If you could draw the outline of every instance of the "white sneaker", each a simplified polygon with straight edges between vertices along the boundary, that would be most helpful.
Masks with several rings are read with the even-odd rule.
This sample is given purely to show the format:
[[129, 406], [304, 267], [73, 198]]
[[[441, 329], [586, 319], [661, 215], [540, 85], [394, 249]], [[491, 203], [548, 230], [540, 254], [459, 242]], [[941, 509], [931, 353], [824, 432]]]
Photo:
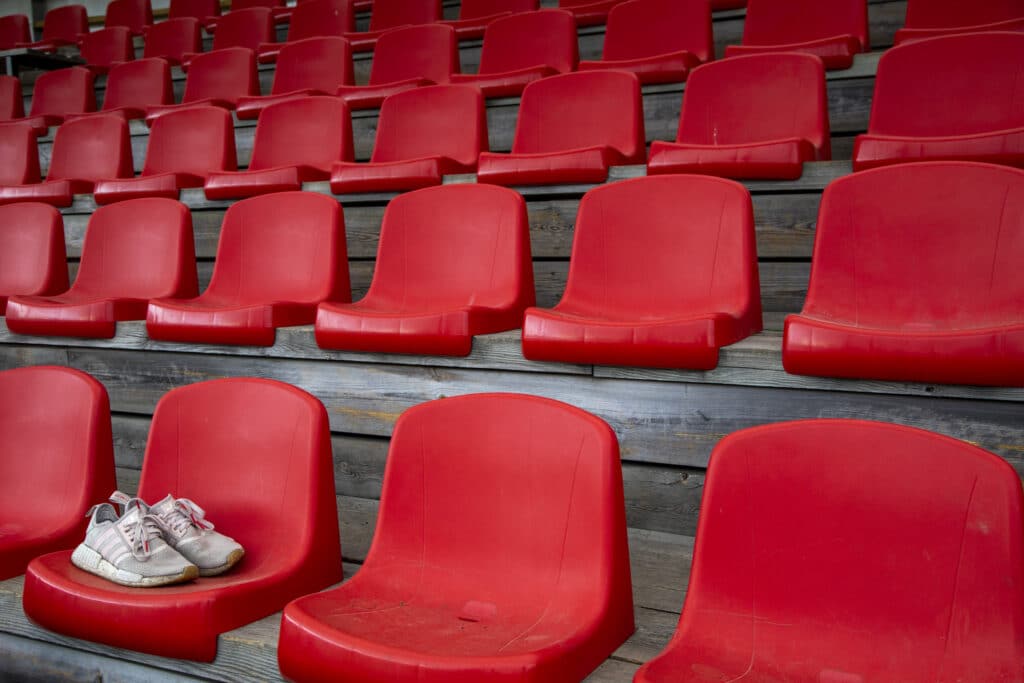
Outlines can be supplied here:
[[164, 540], [179, 553], [199, 568], [199, 575], [204, 577], [215, 576], [228, 571], [244, 557], [244, 548], [231, 538], [214, 530], [214, 525], [205, 519], [205, 511], [191, 500], [168, 495], [149, 509], [160, 526]]
[[89, 509], [90, 520], [85, 539], [74, 551], [71, 558], [72, 563], [81, 569], [122, 585], [133, 587], [150, 587], [167, 585], [194, 579], [199, 575], [199, 569], [162, 540], [156, 518], [141, 505], [135, 504], [127, 506], [124, 513], [119, 518], [115, 509], [109, 504], [101, 504]]

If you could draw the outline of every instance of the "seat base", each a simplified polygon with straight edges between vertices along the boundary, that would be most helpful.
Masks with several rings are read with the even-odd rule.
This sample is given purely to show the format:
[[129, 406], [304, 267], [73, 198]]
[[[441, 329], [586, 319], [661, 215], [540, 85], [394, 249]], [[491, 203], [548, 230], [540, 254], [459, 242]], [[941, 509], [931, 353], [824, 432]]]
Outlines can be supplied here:
[[470, 313], [467, 309], [430, 312], [426, 311], [405, 313], [385, 311], [357, 304], [348, 305], [322, 304], [318, 309], [314, 328], [317, 345], [327, 349], [387, 353], [451, 356], [466, 356], [471, 353], [473, 334], [470, 329]]
[[17, 334], [90, 338], [114, 338], [116, 331], [116, 322], [126, 320], [141, 320], [146, 318], [147, 301], [135, 299], [78, 299], [66, 295], [53, 297], [19, 296], [10, 297], [7, 304], [6, 319], [8, 329]]
[[230, 111], [235, 109], [237, 103], [231, 100], [216, 98], [205, 98], [184, 103], [169, 105], [162, 105], [150, 107], [146, 109], [145, 122], [150, 127], [155, 119], [168, 113], [184, 110], [191, 108], [205, 106], [216, 106]]
[[194, 300], [182, 300], [164, 299], [151, 301], [146, 318], [147, 333], [151, 338], [167, 341], [203, 343], [227, 345], [271, 346], [275, 343], [276, 327], [312, 324], [316, 315], [316, 304], [276, 303], [241, 305], [206, 301], [201, 297]]
[[485, 97], [509, 97], [521, 95], [524, 89], [529, 83], [559, 73], [556, 69], [546, 65], [540, 65], [519, 70], [490, 74], [452, 74], [450, 83], [476, 86], [481, 90]]
[[818, 40], [799, 43], [775, 45], [730, 45], [726, 47], [725, 57], [782, 52], [799, 52], [811, 54], [821, 58], [826, 69], [831, 70], [847, 69], [851, 67], [856, 54], [862, 52], [864, 48], [856, 37], [851, 35], [843, 35]]
[[205, 195], [209, 199], [238, 199], [276, 192], [293, 191], [301, 190], [302, 183], [328, 179], [328, 172], [307, 166], [298, 167], [291, 166], [257, 170], [210, 173], [204, 184]]
[[940, 160], [974, 161], [1014, 166], [1024, 168], [1024, 128], [980, 134], [944, 137], [923, 137], [889, 136], [866, 134], [857, 136], [854, 147], [853, 166], [855, 171], [893, 164], [917, 161]]
[[609, 166], [621, 159], [621, 155], [606, 146], [543, 154], [507, 154], [484, 152], [480, 155], [478, 169], [478, 182], [509, 186], [582, 183], [593, 184], [604, 183], [607, 179]]
[[140, 176], [135, 178], [99, 181], [95, 186], [94, 195], [96, 203], [102, 205], [132, 199], [147, 197], [160, 197], [178, 200], [181, 188], [202, 187], [204, 180], [201, 176], [179, 173], [164, 173], [148, 176]]
[[629, 71], [637, 75], [642, 84], [651, 84], [681, 82], [685, 81], [690, 71], [701, 63], [699, 59], [687, 50], [650, 57], [626, 60], [613, 60], [581, 61], [578, 67], [579, 71], [606, 70], [622, 70]]
[[736, 145], [702, 145], [656, 141], [652, 143], [648, 165], [648, 174], [683, 173], [696, 173], [731, 178], [754, 179], [777, 179], [794, 180], [801, 177], [804, 163], [815, 160], [815, 150], [812, 144], [805, 139], [791, 138], [791, 139]]
[[434, 84], [434, 81], [423, 78], [418, 78], [376, 85], [356, 86], [343, 85], [339, 87], [334, 94], [347, 104], [350, 110], [359, 110], [379, 108], [386, 97], [415, 88]]
[[496, 20], [504, 17], [511, 16], [512, 12], [502, 12], [494, 14], [470, 19], [444, 20], [439, 23], [450, 26], [455, 30], [456, 38], [460, 40], [479, 39], [483, 38], [486, 29], [489, 24]]
[[258, 96], [248, 96], [239, 98], [236, 109], [236, 115], [238, 119], [243, 120], [257, 119], [262, 110], [274, 104], [291, 101], [309, 96], [320, 96], [329, 94], [322, 91], [313, 89], [305, 89], [276, 95]]
[[364, 192], [375, 192], [408, 191], [442, 184], [443, 175], [458, 173], [469, 173], [475, 170], [446, 157], [428, 157], [392, 162], [371, 162], [367, 163], [337, 162], [332, 166], [330, 184], [332, 192], [336, 194], [344, 194]]
[[55, 180], [32, 184], [0, 187], [0, 204], [6, 204], [18, 202], [40, 202], [61, 208], [66, 208], [72, 206], [74, 194], [86, 194], [93, 191], [93, 184], [87, 181]]

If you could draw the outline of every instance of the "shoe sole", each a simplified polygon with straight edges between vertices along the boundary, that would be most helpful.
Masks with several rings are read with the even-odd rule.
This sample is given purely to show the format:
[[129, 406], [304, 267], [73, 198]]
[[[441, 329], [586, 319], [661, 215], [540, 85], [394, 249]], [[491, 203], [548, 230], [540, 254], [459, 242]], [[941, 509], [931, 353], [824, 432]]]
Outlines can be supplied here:
[[244, 549], [238, 549], [230, 553], [225, 563], [219, 566], [210, 568], [199, 568], [198, 571], [200, 577], [212, 577], [226, 572], [239, 562], [244, 556]]
[[119, 569], [94, 550], [81, 543], [72, 554], [71, 561], [78, 568], [120, 585], [131, 587], [153, 587], [170, 585], [196, 579], [199, 575], [199, 569], [193, 565], [187, 565], [180, 574], [159, 576], [143, 576], [137, 573]]

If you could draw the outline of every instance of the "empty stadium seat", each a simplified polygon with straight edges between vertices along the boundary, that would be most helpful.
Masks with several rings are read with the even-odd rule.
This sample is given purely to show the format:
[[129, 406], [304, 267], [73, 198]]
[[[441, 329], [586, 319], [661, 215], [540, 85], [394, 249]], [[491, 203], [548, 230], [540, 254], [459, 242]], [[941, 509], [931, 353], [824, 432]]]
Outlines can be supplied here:
[[147, 58], [161, 58], [174, 65], [180, 65], [187, 54], [191, 55], [201, 52], [202, 45], [200, 21], [193, 17], [180, 17], [160, 22], [149, 27], [146, 32], [143, 56]]
[[51, 206], [39, 203], [24, 202], [0, 207], [0, 315], [4, 315], [8, 297], [14, 295], [55, 295], [68, 289], [68, 270], [66, 260], [63, 221], [59, 212]]
[[333, 97], [304, 97], [272, 105], [264, 109], [257, 124], [251, 160], [246, 171], [209, 173], [204, 184], [206, 196], [211, 199], [233, 199], [269, 193], [301, 189], [302, 183], [328, 179], [333, 162], [353, 159], [352, 127], [349, 111], [344, 103]]
[[454, 28], [459, 39], [478, 39], [483, 37], [486, 27], [495, 20], [513, 14], [539, 10], [539, 0], [461, 0], [459, 11], [459, 18], [455, 20], [449, 20], [442, 22]]
[[4, 160], [0, 167], [0, 186], [14, 186], [40, 183], [40, 166], [36, 133], [29, 124], [19, 121], [0, 124], [0, 157]]
[[452, 74], [457, 74], [460, 69], [458, 45], [454, 29], [440, 24], [430, 24], [395, 29], [381, 34], [374, 52], [368, 85], [342, 85], [336, 89], [336, 95], [344, 100], [354, 110], [380, 107], [385, 98], [394, 94], [425, 85], [450, 82]]
[[199, 106], [214, 106], [233, 110], [242, 98], [260, 95], [258, 75], [254, 53], [246, 48], [228, 48], [192, 57], [181, 104], [149, 107], [146, 112], [146, 122], [151, 125], [157, 119], [169, 113]]
[[511, 154], [481, 152], [477, 181], [505, 185], [524, 185], [605, 182], [610, 165], [643, 164], [646, 151], [640, 84], [635, 74], [619, 71], [592, 71], [550, 77], [528, 84], [523, 93]]
[[[144, 118], [149, 107], [174, 104], [170, 66], [166, 60], [155, 58], [151, 58], [117, 64], [111, 68], [106, 81], [106, 89], [100, 114], [113, 114], [129, 120]], [[81, 115], [67, 116], [68, 121]]]
[[7, 50], [16, 48], [19, 44], [24, 45], [32, 42], [32, 37], [30, 24], [27, 15], [23, 14], [14, 14], [12, 15], [0, 16], [0, 50]]
[[317, 344], [323, 348], [391, 353], [464, 356], [470, 354], [474, 336], [519, 328], [524, 311], [535, 299], [526, 205], [521, 195], [508, 189], [471, 184], [459, 184], [423, 189], [401, 195], [391, 201], [385, 211], [372, 283], [364, 299], [352, 304], [323, 303], [317, 311], [315, 333]]
[[369, 163], [340, 162], [333, 165], [331, 172], [331, 189], [336, 193], [403, 191], [441, 184], [443, 175], [474, 172], [480, 152], [488, 147], [486, 111], [482, 94], [475, 88], [448, 85], [419, 88], [391, 96], [385, 100], [378, 122], [374, 148]]
[[142, 197], [161, 197], [178, 200], [181, 188], [201, 187], [211, 172], [237, 170], [237, 163], [232, 116], [225, 110], [217, 107], [196, 107], [166, 114], [156, 119], [151, 128], [144, 167], [140, 176], [99, 181], [94, 190], [94, 198], [98, 205]]
[[1024, 170], [966, 162], [928, 162], [875, 169], [836, 180], [825, 190], [819, 215], [809, 288], [802, 313], [786, 318], [782, 361], [787, 372], [812, 375], [972, 385], [1024, 386], [1024, 286], [1019, 267], [1024, 251], [1024, 226], [1019, 219], [1024, 208]]
[[[274, 21], [275, 13], [281, 11], [287, 11], [285, 0], [231, 0], [230, 5], [230, 10], [228, 13], [255, 8], [271, 10], [271, 20]], [[215, 33], [219, 25], [221, 18], [220, 16], [208, 17], [204, 24], [204, 28], [210, 33]]]
[[899, 45], [912, 40], [961, 33], [985, 31], [1024, 31], [1024, 7], [1019, 0], [987, 0], [983, 2], [968, 3], [961, 0], [908, 0], [905, 26], [895, 34], [895, 43]]
[[274, 613], [295, 597], [317, 591], [341, 580], [342, 571], [330, 435], [326, 410], [316, 398], [290, 385], [266, 379], [232, 378], [202, 382], [171, 390], [159, 401], [152, 419], [138, 490], [139, 497], [155, 502], [168, 494], [198, 502], [217, 529], [237, 540], [245, 548], [245, 558], [228, 573], [172, 586], [144, 590], [121, 586], [78, 569], [69, 562], [70, 552], [53, 553], [33, 560], [26, 574], [23, 607], [28, 617], [45, 628], [74, 637], [163, 656], [214, 661], [219, 634]]
[[111, 0], [107, 6], [104, 24], [106, 28], [116, 27], [124, 27], [129, 29], [133, 35], [139, 36], [143, 34], [149, 26], [153, 24], [153, 12], [150, 0]]
[[75, 547], [84, 535], [87, 511], [91, 505], [103, 502], [116, 487], [109, 402], [105, 388], [91, 376], [71, 368], [47, 366], [13, 368], [0, 373], [0, 516], [4, 521], [0, 542], [0, 581], [23, 573], [30, 560], [39, 555]]
[[559, 0], [558, 6], [573, 13], [579, 26], [590, 26], [606, 23], [610, 10], [625, 0]]
[[89, 32], [87, 11], [85, 6], [80, 4], [73, 4], [53, 8], [45, 13], [42, 37], [39, 41], [18, 44], [17, 47], [24, 47], [46, 52], [54, 52], [59, 47], [77, 45], [81, 38]]
[[[124, 118], [112, 115], [95, 115], [69, 121], [59, 127], [54, 138], [46, 181], [29, 180], [29, 184], [0, 186], [0, 203], [27, 201], [43, 202], [60, 207], [71, 207], [74, 194], [84, 194], [92, 192], [97, 182], [109, 178], [131, 178], [134, 173], [128, 125]], [[30, 174], [39, 167], [31, 168], [33, 162], [29, 160]], [[29, 154], [34, 155], [34, 149], [30, 149]]]
[[[211, 52], [236, 48], [245, 48], [255, 53], [259, 49], [260, 45], [273, 42], [276, 36], [271, 10], [265, 7], [253, 7], [242, 10], [234, 10], [219, 18], [213, 40]], [[183, 68], [190, 69], [192, 60], [200, 55], [185, 54], [183, 58]]]
[[676, 142], [654, 141], [651, 146], [648, 173], [697, 173], [737, 178], [768, 179], [796, 179], [802, 175], [804, 162], [831, 159], [831, 145], [825, 73], [820, 60], [805, 54], [790, 53], [743, 56], [706, 64], [695, 69], [688, 79], [682, 106]]
[[23, 96], [21, 83], [19, 78], [15, 76], [0, 75], [0, 122], [5, 122], [24, 118]]
[[1024, 50], [1024, 33], [992, 32], [949, 36], [913, 42], [887, 51], [879, 61], [868, 133], [856, 138], [853, 156], [854, 169], [859, 170], [888, 164], [936, 159], [973, 160], [1024, 167], [1024, 100], [1020, 88]]
[[346, 34], [354, 52], [364, 52], [374, 50], [378, 39], [386, 30], [411, 25], [429, 24], [439, 21], [443, 18], [441, 0], [374, 0], [373, 4], [368, 32], [355, 32]]
[[[355, 23], [350, 0], [313, 0], [296, 6], [290, 16], [290, 22], [285, 44], [316, 37], [342, 37], [347, 33], [354, 31]], [[258, 48], [258, 62], [263, 63], [271, 63], [277, 60], [283, 44], [273, 42], [260, 44]]]
[[451, 82], [478, 86], [487, 97], [519, 96], [527, 84], [547, 76], [574, 71], [578, 63], [578, 41], [575, 20], [569, 12], [551, 9], [517, 14], [496, 20], [488, 25], [485, 32], [478, 74], [452, 75]]
[[575, 225], [573, 250], [565, 293], [555, 309], [527, 309], [522, 330], [522, 352], [527, 359], [579, 363], [711, 370], [718, 365], [719, 347], [731, 344], [762, 329], [760, 292], [752, 206], [749, 192], [736, 182], [717, 178], [679, 175], [641, 178], [600, 186], [583, 196]]
[[197, 276], [190, 209], [176, 201], [156, 198], [138, 200], [99, 208], [91, 215], [82, 248], [81, 261], [75, 281], [66, 293], [52, 296], [12, 296], [8, 299], [6, 318], [8, 328], [14, 333], [56, 336], [111, 338], [116, 334], [116, 321], [145, 319], [148, 300], [152, 298], [194, 296], [197, 291]]
[[1020, 478], [1005, 461], [975, 446], [924, 430], [861, 420], [805, 420], [746, 429], [727, 436], [713, 450], [705, 482], [689, 584], [677, 630], [664, 651], [637, 671], [634, 683], [671, 683], [717, 680], [852, 682], [885, 680], [918, 683], [941, 681], [1007, 681], [1019, 677], [1024, 656], [1024, 526]]
[[354, 70], [348, 41], [337, 37], [307, 38], [283, 45], [277, 60], [271, 93], [265, 96], [244, 96], [238, 98], [236, 114], [239, 119], [256, 119], [262, 110], [271, 105], [313, 95], [333, 95], [338, 87], [354, 83]]
[[45, 135], [49, 127], [61, 125], [66, 115], [96, 111], [96, 104], [93, 73], [88, 69], [76, 66], [47, 72], [38, 77], [33, 87], [30, 111], [26, 121], [31, 125], [38, 135]]
[[711, 25], [711, 10], [707, 0], [632, 0], [613, 7], [609, 15], [603, 50], [603, 59], [598, 61], [580, 61], [578, 70], [611, 69], [627, 70], [636, 74], [644, 84], [684, 81], [691, 69], [714, 58], [714, 44]]
[[117, 26], [92, 32], [83, 37], [80, 46], [81, 57], [86, 61], [86, 68], [98, 74], [106, 74], [112, 66], [133, 60], [135, 54], [131, 32], [127, 27]]
[[220, 0], [170, 0], [168, 15], [168, 19], [172, 20], [180, 18], [195, 18], [201, 23], [205, 24], [208, 20], [214, 20], [221, 15]]
[[725, 57], [772, 52], [804, 52], [821, 57], [827, 69], [845, 69], [852, 65], [855, 54], [869, 51], [867, 0], [787, 0], [783, 3], [776, 0], [749, 0], [744, 26], [742, 45], [729, 45], [726, 49]]
[[197, 298], [186, 300], [182, 297], [163, 298], [150, 302], [147, 318], [147, 330], [151, 338], [171, 341], [270, 346], [274, 344], [276, 327], [309, 324], [314, 321], [318, 304], [323, 301], [350, 301], [350, 293], [344, 221], [340, 205], [331, 197], [315, 193], [285, 192], [242, 200], [230, 206], [224, 217], [213, 275], [208, 288]]
[[295, 600], [284, 609], [278, 648], [279, 665], [285, 678], [294, 681], [334, 680], [432, 683], [492, 680], [562, 682], [582, 680], [633, 632], [634, 624], [621, 469], [616, 437], [606, 422], [565, 403], [520, 394], [480, 394], [436, 400], [404, 411], [395, 425], [387, 459], [376, 532], [366, 561], [352, 580], [335, 589]]

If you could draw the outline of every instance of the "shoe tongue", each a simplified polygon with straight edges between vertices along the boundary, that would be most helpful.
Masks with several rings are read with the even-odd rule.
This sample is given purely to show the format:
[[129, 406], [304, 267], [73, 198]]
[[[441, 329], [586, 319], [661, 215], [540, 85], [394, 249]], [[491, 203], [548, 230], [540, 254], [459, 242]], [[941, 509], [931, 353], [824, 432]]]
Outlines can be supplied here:
[[141, 516], [146, 512], [139, 506], [131, 505], [121, 518], [122, 521], [132, 524], [138, 523], [141, 519]]
[[154, 505], [150, 506], [150, 510], [159, 515], [165, 514], [170, 512], [174, 509], [175, 503], [175, 499], [169, 494], [163, 499]]

